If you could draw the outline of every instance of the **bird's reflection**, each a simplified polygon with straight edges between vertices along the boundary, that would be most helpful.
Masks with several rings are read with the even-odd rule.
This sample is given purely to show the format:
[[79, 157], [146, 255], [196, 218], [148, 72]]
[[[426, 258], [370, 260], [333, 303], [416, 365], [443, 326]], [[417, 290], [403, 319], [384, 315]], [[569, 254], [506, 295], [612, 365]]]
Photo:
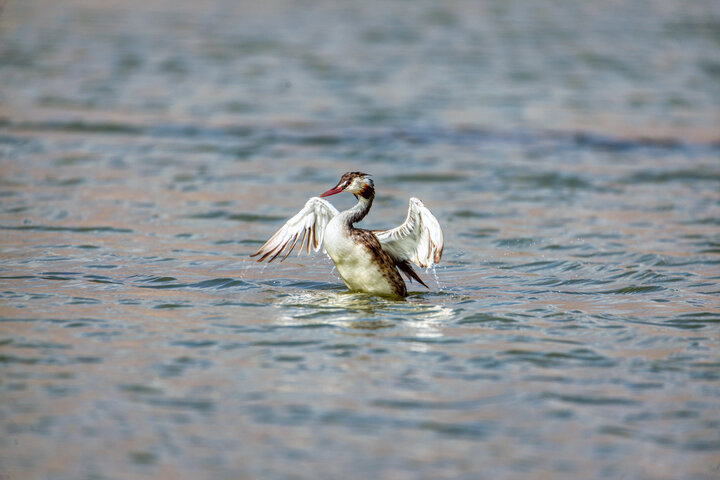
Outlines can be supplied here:
[[278, 317], [277, 321], [283, 325], [294, 326], [322, 323], [358, 330], [379, 330], [400, 326], [412, 328], [414, 337], [435, 338], [443, 336], [441, 327], [453, 319], [456, 314], [455, 310], [420, 297], [410, 297], [404, 301], [397, 300], [360, 293], [330, 291], [324, 290], [309, 290], [307, 291], [291, 293], [276, 299], [275, 304], [282, 313]]

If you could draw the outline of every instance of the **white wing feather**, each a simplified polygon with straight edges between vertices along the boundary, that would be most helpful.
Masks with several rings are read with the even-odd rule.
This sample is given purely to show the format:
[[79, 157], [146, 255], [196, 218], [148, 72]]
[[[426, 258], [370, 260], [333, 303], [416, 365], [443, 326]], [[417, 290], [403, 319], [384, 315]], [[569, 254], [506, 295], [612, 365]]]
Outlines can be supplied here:
[[324, 238], [325, 228], [331, 219], [336, 216], [339, 212], [332, 204], [318, 197], [313, 197], [308, 200], [302, 210], [289, 220], [256, 252], [250, 256], [262, 255], [258, 261], [262, 261], [271, 255], [270, 262], [287, 249], [287, 252], [281, 261], [285, 259], [293, 250], [299, 238], [301, 238], [299, 253], [303, 251], [305, 244], [308, 255], [312, 247], [317, 252], [322, 247]]
[[427, 268], [440, 261], [442, 254], [444, 243], [442, 230], [437, 220], [418, 198], [412, 197], [409, 202], [408, 214], [404, 223], [394, 229], [374, 232], [386, 252], [397, 261], [408, 260], [420, 267]]

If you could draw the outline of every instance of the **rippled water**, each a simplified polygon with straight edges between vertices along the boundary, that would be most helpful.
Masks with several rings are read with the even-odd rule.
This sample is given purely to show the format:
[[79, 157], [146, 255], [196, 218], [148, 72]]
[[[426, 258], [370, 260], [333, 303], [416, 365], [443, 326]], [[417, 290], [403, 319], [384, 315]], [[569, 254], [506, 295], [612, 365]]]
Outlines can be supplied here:
[[[574, 478], [712, 479], [720, 473], [720, 101], [720, 12], [715, 2], [556, 2], [298, 2], [119, 2], [10, 0], [0, 19], [0, 479], [181, 478]], [[247, 257], [308, 199], [332, 187], [345, 170], [372, 172], [379, 195], [364, 227], [386, 229], [404, 220], [408, 196], [419, 196], [445, 227], [445, 257], [437, 269], [421, 273], [431, 290], [412, 284], [406, 302], [349, 293], [326, 257], [291, 256], [283, 264], [257, 264]], [[353, 204], [350, 195], [332, 198], [340, 209]]]

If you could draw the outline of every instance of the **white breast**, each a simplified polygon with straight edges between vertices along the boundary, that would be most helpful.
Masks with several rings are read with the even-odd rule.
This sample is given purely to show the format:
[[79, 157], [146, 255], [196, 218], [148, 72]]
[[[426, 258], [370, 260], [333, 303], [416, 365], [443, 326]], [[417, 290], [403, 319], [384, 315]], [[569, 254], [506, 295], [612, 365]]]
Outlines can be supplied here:
[[344, 226], [340, 214], [330, 221], [325, 230], [324, 246], [328, 254], [334, 262], [340, 275], [350, 290], [385, 295], [394, 295], [394, 289], [382, 272], [371, 253], [363, 244], [354, 242]]

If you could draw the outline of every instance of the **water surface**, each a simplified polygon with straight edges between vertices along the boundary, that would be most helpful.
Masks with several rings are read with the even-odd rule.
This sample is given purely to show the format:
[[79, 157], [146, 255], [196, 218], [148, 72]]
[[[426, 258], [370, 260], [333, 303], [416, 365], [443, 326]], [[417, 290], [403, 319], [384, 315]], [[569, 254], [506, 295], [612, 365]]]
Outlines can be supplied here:
[[[713, 479], [720, 470], [720, 188], [719, 83], [720, 13], [713, 2], [649, 1], [618, 5], [541, 1], [528, 8], [523, 2], [233, 2], [106, 2], [33, 0], [6, 3], [0, 22], [0, 477], [9, 479], [246, 478], [574, 478]], [[258, 264], [247, 257], [308, 200], [331, 187], [349, 169], [373, 173], [378, 195], [364, 227], [388, 228], [404, 220], [409, 196], [421, 197], [444, 227], [446, 246], [442, 264], [422, 275], [430, 289], [412, 283], [406, 302], [348, 293], [327, 257], [291, 255], [284, 263]], [[331, 199], [341, 209], [353, 204], [350, 195]]]

